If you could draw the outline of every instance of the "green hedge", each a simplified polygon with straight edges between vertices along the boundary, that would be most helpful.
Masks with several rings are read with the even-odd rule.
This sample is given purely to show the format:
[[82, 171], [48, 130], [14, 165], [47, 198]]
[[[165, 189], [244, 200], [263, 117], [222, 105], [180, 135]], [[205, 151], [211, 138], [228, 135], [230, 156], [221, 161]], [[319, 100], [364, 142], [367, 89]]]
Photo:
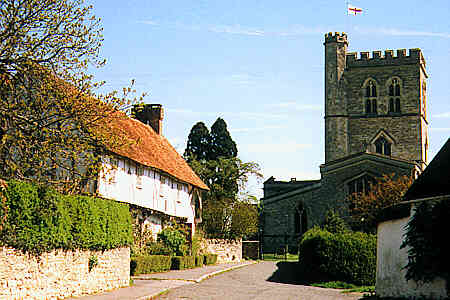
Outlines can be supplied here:
[[217, 260], [217, 254], [207, 254], [203, 256], [205, 257], [204, 260], [204, 264], [207, 265], [211, 265], [216, 264]]
[[0, 244], [16, 248], [26, 252], [38, 254], [60, 248], [65, 249], [77, 249], [106, 250], [130, 245], [133, 239], [130, 213], [128, 205], [114, 201], [84, 196], [71, 196], [59, 194], [52, 189], [44, 186], [38, 186], [27, 182], [9, 181], [6, 188], [0, 191]]
[[199, 255], [195, 256], [195, 266], [198, 267], [202, 267], [205, 263], [205, 259], [204, 255]]
[[196, 267], [196, 263], [195, 258], [194, 256], [175, 256], [173, 257], [172, 258], [172, 264], [171, 269], [174, 270], [179, 270], [190, 269]]
[[150, 255], [146, 256], [139, 256], [131, 258], [130, 267], [131, 275], [147, 274], [149, 273], [162, 272], [170, 270], [172, 265], [172, 257], [164, 255]]
[[375, 284], [376, 267], [376, 236], [358, 232], [353, 232], [337, 234], [333, 234], [327, 231], [318, 228], [314, 228], [305, 233], [300, 243], [299, 256], [299, 260], [301, 267], [320, 279], [329, 280], [337, 280], [360, 285], [371, 285]]

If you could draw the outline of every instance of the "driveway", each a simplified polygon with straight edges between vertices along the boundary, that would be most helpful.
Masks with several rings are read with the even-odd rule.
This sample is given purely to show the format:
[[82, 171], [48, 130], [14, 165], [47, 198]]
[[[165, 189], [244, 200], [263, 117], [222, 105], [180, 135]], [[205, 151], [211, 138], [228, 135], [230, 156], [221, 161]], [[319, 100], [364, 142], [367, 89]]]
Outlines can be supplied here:
[[312, 300], [356, 300], [362, 298], [362, 294], [344, 294], [340, 290], [320, 288], [301, 285], [296, 279], [295, 273], [296, 269], [296, 263], [288, 262], [263, 262], [220, 274], [202, 282], [172, 289], [167, 293], [158, 297], [157, 299], [164, 300], [194, 299], [211, 300], [223, 299], [230, 300], [256, 299], [267, 300], [297, 299]]

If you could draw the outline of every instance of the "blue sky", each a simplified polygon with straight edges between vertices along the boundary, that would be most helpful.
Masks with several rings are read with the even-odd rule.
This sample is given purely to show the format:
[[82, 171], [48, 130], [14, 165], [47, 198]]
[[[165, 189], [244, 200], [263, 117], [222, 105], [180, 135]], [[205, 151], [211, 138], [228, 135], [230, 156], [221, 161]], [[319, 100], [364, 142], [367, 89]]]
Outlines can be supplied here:
[[[324, 33], [347, 31], [350, 51], [421, 48], [427, 62], [428, 80], [428, 102], [430, 145], [430, 158], [434, 156], [450, 135], [450, 0], [434, 1], [349, 1], [353, 5], [364, 9], [363, 15], [347, 17], [345, 1], [285, 1], [185, 0], [181, 1], [163, 0], [133, 0], [123, 1], [111, 0], [107, 1], [91, 1], [96, 15], [102, 18], [105, 40], [101, 55], [108, 61], [105, 67], [94, 71], [97, 80], [106, 80], [105, 90], [119, 90], [134, 79], [137, 93], [147, 92], [146, 103], [161, 103], [165, 108], [163, 133], [182, 154], [190, 130], [196, 122], [203, 121], [209, 127], [219, 117], [223, 117], [237, 146], [241, 160], [258, 162], [266, 179], [272, 176], [282, 181], [293, 177], [300, 179], [315, 179], [320, 177], [319, 165], [324, 162], [324, 127], [323, 116], [324, 94]], [[256, 195], [261, 196], [262, 183], [252, 182], [250, 188]]]

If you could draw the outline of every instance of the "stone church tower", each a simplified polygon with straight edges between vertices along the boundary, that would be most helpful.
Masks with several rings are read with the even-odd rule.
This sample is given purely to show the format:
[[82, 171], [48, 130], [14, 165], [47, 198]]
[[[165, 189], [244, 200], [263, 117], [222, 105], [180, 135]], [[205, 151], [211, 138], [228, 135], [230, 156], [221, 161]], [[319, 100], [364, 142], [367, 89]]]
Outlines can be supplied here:
[[417, 162], [423, 166], [427, 161], [428, 139], [428, 123], [426, 113], [426, 80], [427, 76], [425, 61], [420, 49], [410, 49], [408, 56], [405, 49], [398, 49], [395, 56], [393, 50], [386, 50], [383, 57], [381, 51], [373, 51], [371, 56], [366, 52], [361, 52], [359, 59], [356, 53], [347, 53], [348, 42], [346, 33], [327, 33], [325, 39], [325, 164], [352, 154], [363, 152], [371, 152]]
[[321, 180], [306, 180], [298, 181], [293, 178], [290, 182], [277, 181], [272, 176], [264, 184], [264, 196], [261, 200], [263, 207], [261, 226], [266, 251], [275, 251], [286, 242], [295, 248], [301, 234], [314, 225], [321, 223], [327, 211], [340, 206], [350, 193], [366, 191], [370, 187], [369, 183], [386, 174], [415, 175], [423, 170], [427, 163], [428, 140], [428, 122], [426, 112], [426, 81], [427, 77], [425, 60], [420, 49], [405, 49], [381, 51], [354, 53], [347, 53], [348, 44], [346, 33], [326, 33], [325, 41], [325, 162], [320, 166]]

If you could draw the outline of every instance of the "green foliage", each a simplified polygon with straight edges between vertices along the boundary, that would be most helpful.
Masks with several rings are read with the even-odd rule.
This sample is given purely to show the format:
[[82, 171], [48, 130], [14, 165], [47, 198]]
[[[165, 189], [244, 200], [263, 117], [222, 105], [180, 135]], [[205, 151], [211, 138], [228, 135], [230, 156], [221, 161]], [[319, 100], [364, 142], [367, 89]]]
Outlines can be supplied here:
[[450, 285], [450, 260], [449, 256], [450, 250], [450, 246], [447, 242], [445, 237], [447, 236], [450, 225], [450, 200], [442, 200], [440, 201], [425, 201], [420, 203], [415, 209], [414, 213], [409, 222], [406, 229], [405, 239], [401, 247], [409, 247], [408, 252], [408, 260], [406, 278], [408, 280], [412, 279], [418, 282], [430, 282], [437, 277], [445, 278], [449, 287]]
[[185, 234], [180, 230], [173, 227], [165, 227], [158, 235], [158, 241], [163, 243], [170, 251], [172, 255], [183, 256], [187, 254], [188, 248], [187, 242]]
[[204, 257], [205, 257], [204, 260], [205, 265], [211, 265], [216, 264], [218, 256], [217, 254], [212, 254], [208, 253], [210, 254], [205, 254]]
[[98, 257], [96, 255], [92, 255], [89, 257], [88, 266], [89, 272], [95, 267], [98, 265]]
[[174, 254], [174, 251], [165, 244], [162, 242], [151, 242], [146, 245], [144, 252], [145, 252], [149, 255], [166, 255], [170, 256]]
[[152, 273], [159, 272], [163, 272], [167, 271], [171, 269], [172, 261], [172, 257], [163, 255], [148, 255], [144, 256], [140, 256], [132, 257], [130, 264], [131, 275], [147, 274]]
[[338, 280], [361, 285], [372, 285], [375, 283], [376, 261], [376, 236], [359, 232], [354, 232], [335, 234], [329, 232], [318, 228], [313, 228], [305, 233], [300, 243], [299, 252], [299, 261], [303, 269], [308, 270], [313, 274], [319, 278], [329, 280]]
[[188, 162], [194, 158], [197, 160], [209, 160], [210, 156], [210, 143], [211, 137], [208, 129], [203, 122], [197, 122], [192, 128], [189, 134], [188, 139], [187, 145], [185, 150], [184, 155]]
[[130, 245], [132, 241], [131, 220], [128, 205], [114, 201], [83, 196], [70, 196], [59, 194], [50, 188], [13, 180], [8, 183], [8, 188], [1, 190], [3, 199], [0, 218], [5, 220], [3, 227], [1, 228], [0, 243], [27, 252], [38, 254], [60, 248], [67, 249], [78, 249], [105, 250]]
[[196, 255], [195, 258], [195, 266], [198, 267], [202, 267], [205, 263], [205, 256], [203, 255]]
[[[244, 163], [237, 156], [237, 145], [232, 139], [227, 129], [227, 125], [223, 119], [218, 118], [212, 126], [210, 133], [204, 123], [200, 122], [194, 125], [189, 135], [186, 149], [184, 156], [198, 176], [207, 184], [210, 190], [203, 194], [202, 227], [208, 237], [232, 239], [254, 234], [258, 219], [249, 205], [243, 204], [248, 201], [239, 196], [239, 192], [245, 190], [249, 175], [258, 178], [262, 178], [258, 164], [252, 162]], [[242, 213], [233, 212], [236, 207], [242, 208]], [[236, 224], [231, 224], [234, 218]]]
[[194, 256], [176, 256], [172, 257], [172, 264], [171, 269], [174, 270], [181, 270], [194, 268], [196, 265], [196, 260]]
[[231, 158], [236, 157], [238, 152], [236, 144], [232, 139], [228, 130], [227, 129], [227, 124], [223, 119], [219, 117], [211, 127], [211, 145], [209, 159], [212, 160], [216, 160], [221, 157], [227, 158]]
[[339, 216], [339, 213], [333, 210], [329, 210], [326, 215], [323, 223], [322, 226], [323, 229], [331, 233], [344, 233], [349, 231], [349, 229], [347, 225], [343, 219]]

